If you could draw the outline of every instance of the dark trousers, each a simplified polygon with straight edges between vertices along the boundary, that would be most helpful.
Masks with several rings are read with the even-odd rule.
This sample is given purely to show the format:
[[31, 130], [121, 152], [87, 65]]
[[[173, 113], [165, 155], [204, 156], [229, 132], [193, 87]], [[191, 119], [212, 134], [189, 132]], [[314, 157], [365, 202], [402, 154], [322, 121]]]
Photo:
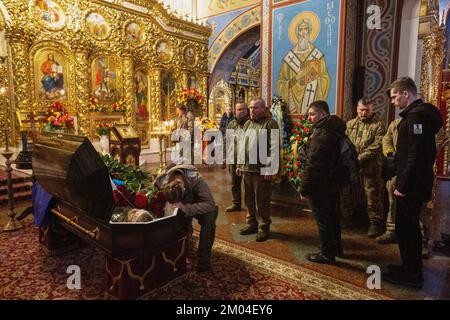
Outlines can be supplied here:
[[332, 188], [327, 187], [313, 192], [309, 197], [311, 209], [314, 217], [317, 223], [320, 243], [320, 250], [322, 254], [328, 257], [335, 257], [341, 245], [341, 230], [337, 210], [337, 191], [333, 192]]
[[216, 221], [218, 214], [217, 208], [215, 211], [208, 213], [187, 218], [188, 219], [188, 223], [192, 223], [192, 218], [197, 219], [200, 226], [200, 233], [198, 249], [198, 264], [203, 265], [209, 265], [212, 251], [213, 244], [215, 239]]
[[242, 196], [241, 195], [241, 188], [242, 176], [238, 176], [236, 173], [236, 165], [229, 165], [230, 174], [231, 178], [231, 185], [233, 200], [233, 204], [237, 206], [241, 207]]
[[423, 204], [421, 198], [413, 194], [411, 194], [404, 197], [396, 197], [396, 218], [395, 231], [398, 239], [401, 258], [404, 266], [408, 273], [416, 275], [422, 275], [422, 235], [420, 227], [420, 215]]

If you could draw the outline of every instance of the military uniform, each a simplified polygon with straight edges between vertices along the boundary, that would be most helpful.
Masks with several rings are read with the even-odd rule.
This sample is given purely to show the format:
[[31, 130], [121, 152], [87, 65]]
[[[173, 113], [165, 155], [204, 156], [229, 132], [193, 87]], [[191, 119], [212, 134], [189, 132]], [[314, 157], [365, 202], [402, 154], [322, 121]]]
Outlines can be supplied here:
[[[237, 150], [238, 146], [237, 145], [238, 139], [236, 139], [234, 145], [234, 156], [233, 154], [234, 159], [233, 163], [228, 166], [231, 178], [232, 185], [233, 207], [237, 208], [241, 208], [241, 198], [242, 200], [241, 192], [241, 188], [242, 176], [238, 176], [236, 173], [237, 163]], [[228, 125], [226, 129], [235, 130], [243, 129], [246, 122], [248, 121], [249, 117], [247, 116], [241, 119], [234, 118]], [[226, 154], [226, 137], [225, 135], [224, 145], [224, 149]], [[226, 159], [226, 155], [225, 153], [224, 159]]]
[[[362, 180], [367, 202], [367, 211], [371, 226], [370, 232], [369, 236], [378, 236], [381, 232], [379, 231], [383, 223], [382, 188], [381, 174], [382, 160], [381, 146], [383, 137], [385, 133], [385, 124], [373, 115], [365, 119], [358, 117], [349, 121], [348, 120], [346, 133], [355, 146], [358, 153], [358, 159], [360, 163]], [[354, 199], [344, 188], [341, 201], [341, 205], [342, 215], [344, 219], [351, 219], [354, 208]], [[377, 231], [371, 231], [373, 227]]]
[[[265, 180], [261, 172], [261, 168], [268, 166], [260, 163], [259, 158], [256, 164], [249, 164], [249, 151], [251, 147], [255, 147], [258, 141], [251, 141], [247, 135], [245, 141], [240, 147], [245, 148], [245, 153], [246, 157], [245, 164], [237, 166], [243, 171], [243, 175], [245, 192], [245, 203], [248, 208], [247, 221], [248, 227], [246, 232], [241, 230], [241, 234], [257, 233], [258, 228], [261, 234], [268, 235], [271, 222], [270, 217], [270, 202], [272, 190], [271, 180]], [[244, 127], [244, 131], [255, 130], [257, 138], [259, 135], [259, 130], [263, 129], [267, 129], [267, 137], [268, 141], [267, 145], [270, 151], [270, 131], [273, 129], [279, 129], [277, 123], [268, 115], [256, 121], [250, 120], [245, 123]]]

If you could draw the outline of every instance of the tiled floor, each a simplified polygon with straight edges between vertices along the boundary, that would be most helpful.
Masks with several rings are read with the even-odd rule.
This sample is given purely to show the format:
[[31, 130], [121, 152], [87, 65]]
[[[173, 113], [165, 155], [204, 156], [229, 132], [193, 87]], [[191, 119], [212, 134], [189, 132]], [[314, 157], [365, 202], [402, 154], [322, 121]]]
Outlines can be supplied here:
[[[318, 247], [318, 238], [316, 224], [310, 212], [304, 211], [300, 212], [273, 206], [271, 214], [272, 219], [271, 232], [271, 237], [268, 241], [261, 243], [255, 242], [255, 235], [243, 236], [238, 232], [246, 223], [245, 216], [247, 211], [226, 213], [225, 209], [231, 202], [230, 180], [227, 169], [223, 169], [219, 166], [209, 167], [200, 167], [201, 173], [210, 186], [220, 210], [219, 216], [217, 220], [217, 237], [229, 240], [251, 249], [295, 263], [299, 264], [342, 280], [351, 282], [361, 286], [366, 286], [368, 275], [366, 271], [369, 265], [378, 265], [383, 269], [388, 263], [399, 263], [398, 245], [381, 245], [366, 236], [367, 229], [363, 227], [357, 227], [343, 231], [343, 243], [346, 259], [339, 259], [338, 264], [334, 266], [315, 264], [306, 261], [304, 255], [309, 252], [316, 252]], [[382, 290], [395, 297], [403, 299], [413, 298], [424, 299], [450, 299], [450, 258], [439, 253], [433, 253], [431, 259], [425, 260], [425, 284], [423, 290], [411, 290], [382, 282]], [[450, 181], [439, 183], [435, 208], [430, 214], [432, 240], [440, 239], [440, 232], [450, 232], [450, 226], [449, 215]]]

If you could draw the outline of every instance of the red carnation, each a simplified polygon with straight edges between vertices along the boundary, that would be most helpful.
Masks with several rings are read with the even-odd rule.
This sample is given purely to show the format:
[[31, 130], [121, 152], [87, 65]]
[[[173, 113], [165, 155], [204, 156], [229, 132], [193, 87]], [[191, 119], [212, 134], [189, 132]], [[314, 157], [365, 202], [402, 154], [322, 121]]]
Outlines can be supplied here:
[[295, 176], [294, 175], [294, 172], [290, 172], [289, 175], [291, 177]]
[[302, 173], [298, 173], [298, 177], [300, 178], [304, 175]]
[[140, 192], [136, 193], [136, 194], [134, 203], [136, 207], [136, 208], [141, 209], [145, 208], [147, 205], [147, 203], [148, 199], [146, 195]]

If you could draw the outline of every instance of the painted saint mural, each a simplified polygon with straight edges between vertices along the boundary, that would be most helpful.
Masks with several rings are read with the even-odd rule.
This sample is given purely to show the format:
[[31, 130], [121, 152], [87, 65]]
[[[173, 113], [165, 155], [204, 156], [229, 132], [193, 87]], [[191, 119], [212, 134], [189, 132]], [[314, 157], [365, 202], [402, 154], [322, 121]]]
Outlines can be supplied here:
[[148, 106], [148, 78], [146, 73], [142, 71], [138, 71], [135, 73], [134, 80], [135, 90], [136, 116], [137, 120], [142, 120], [144, 121], [149, 119]]
[[34, 63], [35, 75], [36, 79], [35, 80], [38, 98], [44, 100], [48, 100], [67, 99], [67, 92], [64, 79], [67, 78], [66, 75], [67, 64], [65, 56], [57, 51], [49, 49], [40, 52], [35, 56]]
[[115, 102], [119, 97], [119, 93], [117, 89], [118, 79], [118, 68], [113, 59], [111, 59], [108, 57], [99, 57], [93, 61], [92, 73], [93, 95], [103, 101], [110, 101]]
[[86, 25], [91, 35], [95, 38], [99, 40], [103, 40], [107, 38], [109, 36], [110, 28], [109, 24], [103, 16], [97, 13], [93, 12], [89, 13], [86, 17]]
[[[272, 88], [273, 93], [281, 96], [288, 103], [291, 114], [305, 114], [309, 105], [315, 100], [325, 100], [330, 104], [331, 112], [335, 112], [337, 94], [336, 90], [337, 68], [339, 45], [338, 41], [339, 37], [339, 1], [331, 0], [323, 0], [313, 2], [309, 1], [286, 6], [276, 10], [274, 14], [273, 38], [272, 45], [277, 48], [279, 53], [272, 56]], [[330, 14], [334, 16], [333, 20], [327, 18]], [[330, 23], [336, 25], [331, 27]]]
[[128, 24], [126, 28], [126, 36], [127, 40], [131, 45], [135, 47], [139, 47], [143, 45], [145, 41], [145, 35], [144, 31], [141, 27], [141, 26], [136, 23], [132, 22], [132, 23]]
[[56, 2], [48, 0], [35, 0], [32, 9], [33, 14], [35, 19], [37, 19], [41, 25], [49, 29], [54, 29], [54, 30], [62, 28], [64, 25], [66, 18], [65, 14], [61, 8]]

